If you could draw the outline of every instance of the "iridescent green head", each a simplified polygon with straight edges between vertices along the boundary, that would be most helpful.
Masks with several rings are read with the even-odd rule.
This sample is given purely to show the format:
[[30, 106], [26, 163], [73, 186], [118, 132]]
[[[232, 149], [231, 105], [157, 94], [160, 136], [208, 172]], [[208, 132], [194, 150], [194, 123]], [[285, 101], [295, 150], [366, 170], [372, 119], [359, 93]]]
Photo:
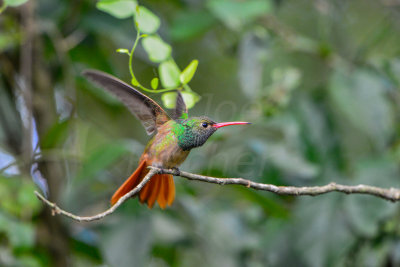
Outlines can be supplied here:
[[178, 144], [184, 151], [189, 150], [196, 147], [202, 146], [208, 139], [217, 129], [225, 126], [243, 124], [250, 124], [247, 122], [231, 122], [217, 123], [213, 121], [207, 117], [194, 117], [188, 119], [179, 121], [180, 126], [179, 128], [181, 129], [178, 134]]

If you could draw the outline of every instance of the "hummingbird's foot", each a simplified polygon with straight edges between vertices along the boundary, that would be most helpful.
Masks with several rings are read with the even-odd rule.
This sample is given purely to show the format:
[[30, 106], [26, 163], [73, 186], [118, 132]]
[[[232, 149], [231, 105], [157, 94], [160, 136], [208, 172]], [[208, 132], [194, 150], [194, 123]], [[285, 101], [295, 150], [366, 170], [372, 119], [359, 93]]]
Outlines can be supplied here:
[[180, 171], [178, 167], [173, 167], [170, 169], [174, 172], [173, 175], [176, 176], [180, 176]]

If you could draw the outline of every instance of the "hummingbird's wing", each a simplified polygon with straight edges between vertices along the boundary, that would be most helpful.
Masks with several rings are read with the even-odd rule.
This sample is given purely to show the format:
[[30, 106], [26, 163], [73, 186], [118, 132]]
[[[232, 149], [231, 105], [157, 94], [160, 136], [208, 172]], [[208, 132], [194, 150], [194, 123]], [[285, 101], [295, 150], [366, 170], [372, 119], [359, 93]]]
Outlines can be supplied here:
[[153, 134], [157, 129], [160, 126], [171, 119], [166, 112], [153, 100], [117, 78], [113, 76], [97, 70], [86, 70], [82, 73], [86, 78], [94, 83], [98, 86], [106, 90], [111, 93], [119, 99], [130, 111], [133, 114], [139, 119], [149, 135]]
[[187, 119], [188, 117], [188, 111], [182, 95], [178, 89], [177, 94], [176, 103], [174, 112], [173, 113], [173, 118], [176, 119]]

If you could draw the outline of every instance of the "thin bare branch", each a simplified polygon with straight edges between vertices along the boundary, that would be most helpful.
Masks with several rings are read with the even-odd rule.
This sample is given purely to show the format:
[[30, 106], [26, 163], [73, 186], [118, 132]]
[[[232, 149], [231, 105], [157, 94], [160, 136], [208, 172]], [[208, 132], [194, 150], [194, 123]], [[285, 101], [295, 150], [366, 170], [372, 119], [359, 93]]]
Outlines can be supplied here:
[[36, 191], [34, 192], [37, 197], [43, 202], [51, 208], [52, 208], [53, 215], [61, 214], [74, 220], [81, 222], [89, 222], [99, 220], [112, 213], [123, 203], [128, 199], [136, 195], [144, 186], [148, 182], [152, 176], [158, 172], [157, 170], [151, 169], [147, 175], [143, 179], [136, 187], [119, 199], [117, 203], [105, 211], [101, 213], [91, 216], [79, 216], [66, 211], [57, 206], [55, 203], [51, 202], [38, 192]]
[[83, 217], [75, 215], [60, 208], [54, 203], [50, 202], [39, 193], [35, 191], [36, 196], [47, 205], [52, 208], [53, 214], [60, 214], [80, 222], [88, 222], [101, 219], [108, 215], [113, 213], [120, 205], [133, 196], [135, 196], [151, 178], [154, 174], [170, 174], [192, 180], [223, 185], [239, 185], [258, 190], [266, 191], [281, 195], [285, 195], [302, 196], [302, 195], [315, 196], [332, 192], [339, 192], [347, 194], [362, 194], [371, 195], [394, 202], [400, 201], [400, 189], [394, 188], [383, 188], [365, 185], [344, 185], [333, 183], [321, 186], [304, 187], [284, 186], [278, 186], [270, 184], [265, 184], [253, 182], [249, 180], [241, 178], [218, 178], [194, 174], [176, 169], [169, 170], [150, 166], [150, 171], [140, 183], [135, 188], [119, 199], [116, 204], [104, 212], [91, 216]]
[[253, 182], [242, 178], [218, 178], [200, 175], [177, 170], [167, 170], [154, 167], [149, 167], [160, 173], [170, 174], [192, 180], [223, 185], [239, 185], [258, 190], [266, 191], [281, 195], [287, 195], [300, 196], [305, 195], [314, 196], [324, 194], [331, 192], [339, 192], [349, 194], [362, 194], [371, 195], [388, 200], [393, 202], [400, 201], [400, 189], [394, 188], [383, 188], [361, 184], [352, 186], [353, 185], [345, 185], [337, 184], [333, 182], [322, 186], [303, 187], [285, 186], [278, 186], [270, 184], [265, 184]]

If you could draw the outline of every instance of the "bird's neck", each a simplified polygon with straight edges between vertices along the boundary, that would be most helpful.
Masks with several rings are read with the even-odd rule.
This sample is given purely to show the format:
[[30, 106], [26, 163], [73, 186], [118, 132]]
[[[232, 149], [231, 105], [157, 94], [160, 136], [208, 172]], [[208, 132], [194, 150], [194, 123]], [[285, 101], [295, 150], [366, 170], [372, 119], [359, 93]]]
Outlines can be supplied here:
[[184, 121], [176, 121], [172, 126], [171, 130], [173, 131], [177, 138], [179, 147], [183, 150], [186, 151], [190, 150], [193, 148], [201, 146], [205, 143], [208, 138], [209, 137], [198, 135], [193, 131], [193, 126], [190, 121], [186, 120]]

